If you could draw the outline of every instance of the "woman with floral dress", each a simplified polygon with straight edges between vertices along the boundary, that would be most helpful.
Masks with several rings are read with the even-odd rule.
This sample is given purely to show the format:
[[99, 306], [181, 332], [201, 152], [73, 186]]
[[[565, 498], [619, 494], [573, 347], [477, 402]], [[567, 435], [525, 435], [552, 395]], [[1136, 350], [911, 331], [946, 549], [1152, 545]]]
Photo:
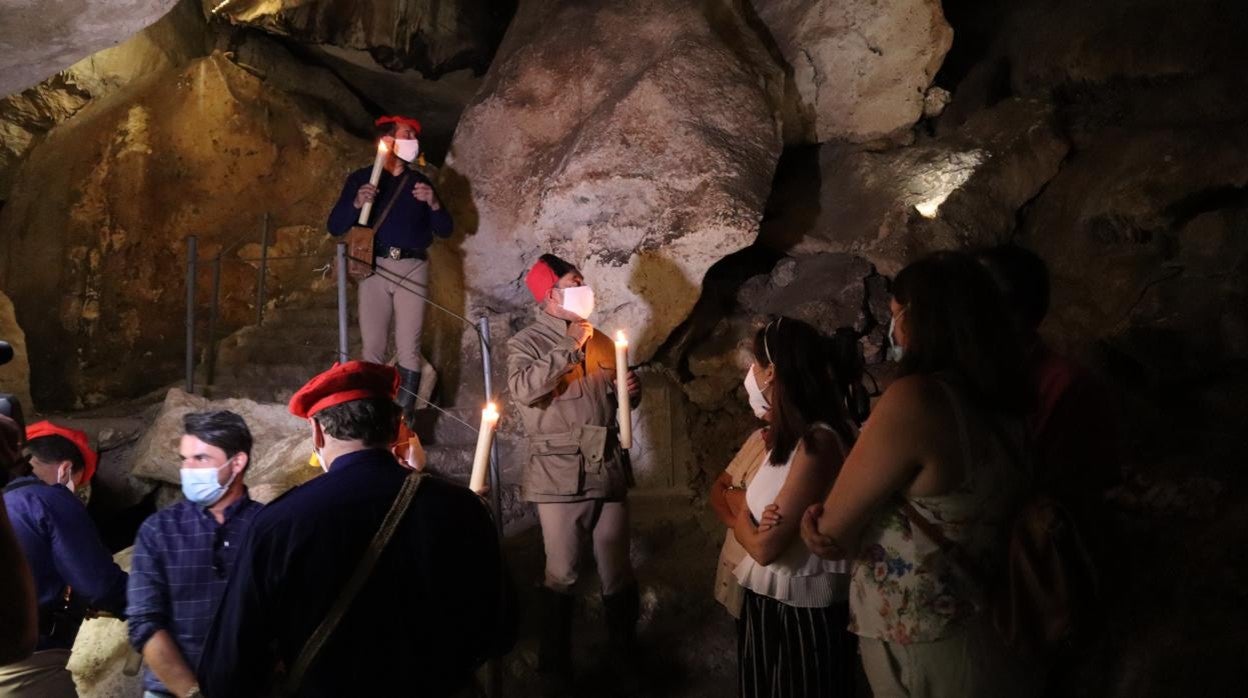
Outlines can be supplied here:
[[[985, 572], [1003, 555], [1008, 525], [1029, 477], [1023, 418], [1030, 403], [1021, 350], [992, 278], [968, 255], [947, 252], [934, 254], [905, 268], [895, 279], [889, 340], [901, 374], [881, 397], [824, 503], [807, 509], [800, 526], [807, 547], [825, 559], [854, 559], [850, 593], [850, 630], [859, 636], [864, 669], [875, 696], [988, 697], [1025, 695], [1032, 687], [1021, 667], [996, 635], [986, 612]], [[951, 547], [933, 539], [933, 528]]]

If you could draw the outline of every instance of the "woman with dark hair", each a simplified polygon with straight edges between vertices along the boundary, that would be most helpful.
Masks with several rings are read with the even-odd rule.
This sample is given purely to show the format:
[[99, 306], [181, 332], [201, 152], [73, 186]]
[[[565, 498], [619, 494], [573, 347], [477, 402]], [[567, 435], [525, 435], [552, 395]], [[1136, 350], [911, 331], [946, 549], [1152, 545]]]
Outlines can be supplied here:
[[890, 342], [901, 367], [900, 377], [885, 391], [822, 506], [810, 507], [801, 521], [802, 536], [810, 549], [826, 559], [855, 560], [850, 591], [851, 631], [859, 635], [863, 666], [876, 696], [1014, 696], [1026, 693], [1016, 660], [1004, 650], [985, 612], [986, 580], [983, 575], [1002, 555], [1011, 518], [1030, 473], [1024, 446], [1024, 417], [1030, 403], [1019, 342], [992, 278], [970, 255], [943, 251], [909, 265], [894, 280]]
[[[848, 414], [833, 356], [841, 356], [819, 332], [804, 322], [780, 317], [759, 330], [754, 341], [754, 362], [744, 380], [751, 406], [768, 425], [765, 438], [766, 454], [746, 489], [731, 530], [747, 554], [734, 571], [744, 591], [742, 614], [738, 622], [739, 682], [741, 696], [853, 696], [854, 638], [845, 630], [848, 611], [848, 563], [822, 560], [802, 546], [796, 518], [809, 506], [821, 500], [835, 480], [844, 456], [857, 434]], [[777, 525], [759, 525], [764, 509], [774, 503], [781, 515]]]

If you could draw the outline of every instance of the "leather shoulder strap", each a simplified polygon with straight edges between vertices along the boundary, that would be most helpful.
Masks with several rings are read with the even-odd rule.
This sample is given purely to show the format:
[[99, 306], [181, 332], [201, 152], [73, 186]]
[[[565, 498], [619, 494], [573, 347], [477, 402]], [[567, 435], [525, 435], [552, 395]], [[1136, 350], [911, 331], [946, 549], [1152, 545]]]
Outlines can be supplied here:
[[378, 559], [387, 546], [411, 503], [424, 477], [423, 473], [414, 470], [405, 480], [382, 523], [348, 581], [326, 616], [305, 643], [284, 684], [282, 694], [288, 696], [295, 695], [306, 672], [347, 611], [356, 596], [371, 574]]
[[372, 226], [374, 231], [379, 231], [394, 205], [406, 186], [410, 173], [406, 171], [400, 179], [396, 188], [386, 205], [376, 223]]

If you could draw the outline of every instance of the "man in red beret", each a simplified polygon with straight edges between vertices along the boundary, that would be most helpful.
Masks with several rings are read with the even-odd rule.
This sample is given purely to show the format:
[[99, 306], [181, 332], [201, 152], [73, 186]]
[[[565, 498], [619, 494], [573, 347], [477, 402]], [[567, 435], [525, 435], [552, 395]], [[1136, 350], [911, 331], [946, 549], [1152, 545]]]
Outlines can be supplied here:
[[378, 185], [370, 184], [371, 166], [354, 171], [347, 179], [339, 199], [329, 215], [327, 226], [332, 236], [343, 236], [358, 223], [362, 206], [374, 204], [367, 225], [375, 230], [373, 254], [376, 272], [361, 282], [358, 291], [359, 322], [362, 338], [362, 360], [375, 363], [385, 363], [392, 319], [401, 385], [398, 400], [410, 423], [424, 363], [420, 347], [429, 277], [428, 250], [435, 238], [449, 238], [453, 229], [452, 218], [440, 201], [428, 177], [410, 166], [419, 154], [420, 123], [412, 118], [386, 115], [376, 121], [377, 135], [389, 152]]
[[39, 621], [39, 635], [35, 653], [28, 660], [0, 668], [0, 696], [76, 696], [66, 664], [80, 624], [93, 609], [125, 617], [127, 575], [116, 565], [81, 501], [73, 492], [87, 486], [99, 460], [82, 431], [41, 421], [27, 427], [25, 472], [5, 485], [4, 499], [16, 536], [29, 565], [35, 584]]
[[[552, 254], [544, 254], [526, 275], [526, 284], [536, 303], [536, 321], [508, 340], [508, 387], [529, 438], [530, 456], [523, 473], [522, 498], [536, 504], [543, 535], [546, 559], [539, 669], [566, 678], [571, 671], [570, 638], [573, 603], [571, 591], [578, 578], [579, 557], [583, 544], [592, 540], [602, 591], [610, 646], [619, 654], [628, 654], [633, 644], [639, 599], [629, 556], [627, 489], [633, 484], [631, 469], [618, 440], [614, 342], [587, 322], [593, 310], [593, 293], [576, 267]], [[627, 381], [634, 406], [640, 398], [640, 383], [631, 371]]]
[[[197, 672], [205, 696], [252, 696], [279, 680], [299, 696], [407, 695], [448, 696], [463, 688], [482, 661], [509, 648], [515, 635], [500, 549], [492, 520], [481, 499], [465, 488], [431, 476], [423, 476], [409, 507], [357, 593], [344, 606], [340, 599], [411, 471], [399, 464], [391, 451], [401, 414], [393, 401], [398, 377], [394, 367], [357, 361], [338, 365], [310, 381], [290, 399], [290, 412], [307, 420], [314, 447], [325, 473], [277, 498], [256, 515], [210, 629]], [[309, 639], [336, 607], [343, 613], [316, 655], [304, 655]], [[297, 679], [290, 673], [298, 666], [308, 667]], [[285, 667], [285, 676], [275, 676], [277, 667]]]

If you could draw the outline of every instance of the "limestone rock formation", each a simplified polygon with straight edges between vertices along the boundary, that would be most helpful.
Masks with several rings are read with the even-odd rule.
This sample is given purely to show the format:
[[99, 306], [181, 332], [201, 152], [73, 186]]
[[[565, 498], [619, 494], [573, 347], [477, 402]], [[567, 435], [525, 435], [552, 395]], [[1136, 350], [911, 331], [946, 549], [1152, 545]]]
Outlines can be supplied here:
[[598, 295], [594, 321], [606, 330], [627, 329], [634, 361], [646, 361], [695, 303], [703, 274], [712, 263], [752, 242], [780, 145], [776, 113], [781, 74], [741, 18], [726, 6], [697, 7], [669, 0], [623, 3], [550, 0], [522, 4], [475, 102], [464, 112], [442, 179], [443, 195], [455, 215], [462, 239], [463, 259], [435, 260], [434, 289], [462, 283], [471, 299], [447, 299], [450, 304], [520, 312], [516, 322], [527, 322], [532, 302], [520, 281], [525, 269], [543, 252], [551, 251], [578, 263]]
[[321, 473], [321, 469], [309, 465], [312, 448], [307, 422], [290, 414], [285, 405], [258, 403], [243, 399], [212, 401], [172, 388], [167, 395], [164, 404], [137, 446], [132, 471], [134, 475], [175, 485], [180, 483], [177, 449], [182, 433], [182, 417], [190, 412], [226, 409], [241, 415], [247, 423], [254, 440], [250, 465], [246, 473], [245, 482], [251, 490], [252, 497], [262, 502], [270, 501], [291, 488]]
[[[196, 61], [183, 70], [142, 82], [94, 103], [54, 131], [24, 162], [13, 196], [0, 213], [1, 282], [13, 299], [37, 358], [33, 370], [33, 393], [49, 406], [93, 405], [108, 396], [140, 394], [166, 384], [179, 374], [183, 351], [185, 286], [182, 280], [187, 236], [199, 236], [201, 260], [235, 244], [258, 238], [263, 215], [270, 212], [273, 228], [302, 224], [319, 231], [344, 177], [371, 148], [340, 129], [315, 101], [285, 94], [218, 53]], [[221, 331], [251, 321], [255, 269], [231, 253], [222, 265]], [[198, 282], [201, 317], [206, 317], [210, 274], [205, 264]], [[308, 263], [304, 284], [319, 279]]]
[[89, 55], [122, 42], [162, 17], [176, 4], [178, 0], [126, 0], [108, 3], [77, 0], [50, 0], [46, 2], [11, 2], [0, 5], [0, 97], [26, 89]]
[[796, 254], [827, 252], [857, 254], [871, 262], [881, 274], [892, 276], [908, 261], [928, 251], [1004, 241], [1014, 228], [1016, 210], [1034, 197], [1056, 173], [1070, 146], [1059, 131], [1053, 109], [1044, 103], [1026, 100], [1008, 100], [976, 115], [954, 134], [903, 148], [874, 152], [843, 145], [823, 146], [816, 156], [802, 155], [792, 170], [782, 173], [773, 202], [774, 217], [765, 224], [759, 241], [768, 246]]
[[470, 67], [480, 74], [487, 67], [514, 7], [514, 0], [474, 0], [448, 3], [434, 0], [325, 0], [317, 3], [304, 0], [203, 0], [204, 13], [312, 44], [322, 44], [369, 51], [378, 63], [392, 70], [416, 68], [431, 79], [448, 72]]
[[[125, 621], [114, 618], [97, 618], [84, 621], [75, 640], [68, 665], [74, 679], [79, 698], [129, 698], [143, 693], [141, 672], [128, 676], [124, 670], [134, 654], [128, 640]], [[114, 559], [126, 572], [130, 571], [133, 548], [128, 548], [114, 555]]]
[[22, 406], [27, 413], [33, 414], [34, 410], [30, 394], [30, 367], [28, 351], [25, 335], [17, 321], [13, 304], [7, 295], [0, 291], [0, 341], [8, 342], [12, 347], [14, 355], [10, 362], [0, 367], [0, 392], [14, 394], [21, 402]]
[[953, 41], [953, 32], [944, 17], [939, 0], [885, 0], [878, 2], [821, 2], [817, 0], [750, 0], [754, 8], [789, 67], [790, 86], [786, 91], [785, 142], [815, 143], [836, 139], [860, 142], [899, 136], [924, 115], [925, 95]]

